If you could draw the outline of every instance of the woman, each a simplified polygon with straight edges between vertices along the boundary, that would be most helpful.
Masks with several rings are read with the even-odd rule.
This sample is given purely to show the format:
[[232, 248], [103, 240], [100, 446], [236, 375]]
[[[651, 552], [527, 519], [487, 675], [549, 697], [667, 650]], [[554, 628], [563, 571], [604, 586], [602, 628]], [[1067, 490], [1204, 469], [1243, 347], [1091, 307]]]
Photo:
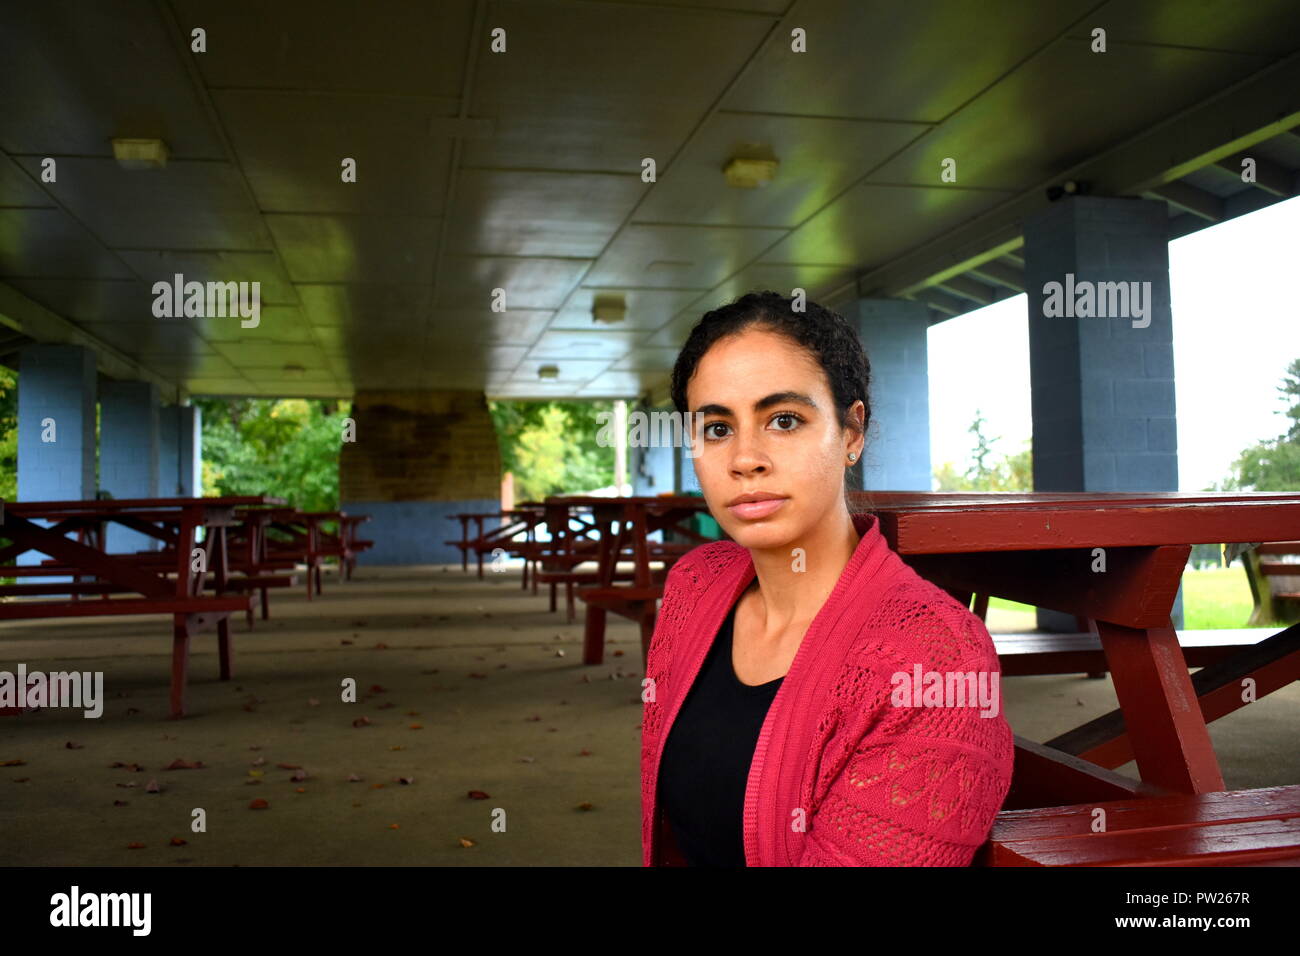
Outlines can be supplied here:
[[642, 741], [643, 855], [644, 865], [969, 865], [1009, 790], [1013, 750], [1011, 730], [1001, 714], [998, 659], [984, 623], [959, 602], [912, 571], [885, 543], [874, 515], [850, 513], [846, 472], [861, 456], [870, 414], [869, 365], [856, 335], [842, 317], [810, 302], [797, 313], [790, 299], [765, 291], [704, 314], [681, 351], [671, 378], [674, 405], [694, 426], [694, 467], [709, 511], [732, 540], [703, 544], [680, 559], [669, 574], [648, 658]]

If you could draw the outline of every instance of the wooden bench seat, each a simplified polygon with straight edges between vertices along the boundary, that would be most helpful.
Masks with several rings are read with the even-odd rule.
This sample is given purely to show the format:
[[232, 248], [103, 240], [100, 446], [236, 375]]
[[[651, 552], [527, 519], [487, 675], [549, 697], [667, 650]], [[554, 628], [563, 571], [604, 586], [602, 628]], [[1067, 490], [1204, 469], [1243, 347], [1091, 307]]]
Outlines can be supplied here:
[[[1108, 668], [1098, 635], [1090, 633], [1061, 633], [1029, 632], [992, 635], [1004, 676], [1016, 676], [1077, 673], [1103, 674]], [[1255, 644], [1275, 634], [1277, 629], [1263, 628], [1212, 630], [1182, 630], [1177, 632], [1181, 648], [1189, 667], [1204, 667], [1225, 660], [1241, 649]]]
[[[998, 814], [988, 841], [978, 852], [973, 866], [1221, 866], [1300, 865], [1300, 785], [1247, 790], [1159, 796], [1034, 809], [1002, 811]], [[1104, 832], [1093, 832], [1097, 808], [1104, 810]]]
[[1254, 607], [1248, 623], [1251, 627], [1275, 624], [1290, 624], [1300, 622], [1300, 563], [1276, 560], [1281, 557], [1300, 556], [1300, 541], [1267, 542], [1241, 554], [1241, 558], [1254, 601]]

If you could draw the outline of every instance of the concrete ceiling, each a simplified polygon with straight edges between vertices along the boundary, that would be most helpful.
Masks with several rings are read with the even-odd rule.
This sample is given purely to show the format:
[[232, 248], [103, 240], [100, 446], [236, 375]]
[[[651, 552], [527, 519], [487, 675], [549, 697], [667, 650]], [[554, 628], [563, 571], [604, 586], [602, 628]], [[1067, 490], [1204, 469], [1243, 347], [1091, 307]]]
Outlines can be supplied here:
[[[0, 10], [0, 284], [1, 352], [29, 340], [93, 343], [107, 375], [148, 377], [188, 394], [338, 396], [375, 388], [478, 388], [495, 397], [661, 397], [677, 347], [703, 311], [751, 289], [805, 287], [812, 298], [843, 309], [858, 295], [903, 295], [927, 301], [937, 322], [1016, 293], [1021, 281], [1019, 227], [1055, 183], [1074, 177], [1102, 194], [1159, 197], [1171, 202], [1171, 238], [1295, 194], [1300, 147], [1300, 7], [1294, 0], [1047, 0], [867, 2], [794, 0], [530, 0], [235, 2], [231, 0], [45, 0]], [[152, 284], [178, 273], [193, 281], [260, 281], [263, 317], [255, 330], [229, 318], [154, 318]], [[729, 188], [720, 168], [745, 143], [769, 146], [781, 165], [763, 189]], [[125, 170], [112, 159], [113, 137], [161, 137], [171, 150], [165, 169]], [[591, 322], [596, 294], [622, 293], [628, 318], [614, 328]], [[1247, 148], [1264, 170], [1255, 186], [1241, 183], [1238, 158]], [[957, 160], [957, 183], [939, 181], [941, 160]], [[790, 31], [806, 30], [808, 53], [790, 52]], [[341, 182], [342, 158], [357, 160], [357, 182]], [[1094, 27], [1107, 30], [1107, 52], [1090, 51]], [[506, 30], [507, 52], [491, 52], [489, 32]], [[207, 52], [190, 52], [193, 28], [206, 30]], [[41, 182], [44, 158], [57, 160], [57, 181]], [[657, 182], [641, 181], [645, 157], [657, 161]], [[506, 312], [492, 311], [492, 289], [506, 289]], [[558, 378], [538, 379], [543, 364], [558, 366]]]

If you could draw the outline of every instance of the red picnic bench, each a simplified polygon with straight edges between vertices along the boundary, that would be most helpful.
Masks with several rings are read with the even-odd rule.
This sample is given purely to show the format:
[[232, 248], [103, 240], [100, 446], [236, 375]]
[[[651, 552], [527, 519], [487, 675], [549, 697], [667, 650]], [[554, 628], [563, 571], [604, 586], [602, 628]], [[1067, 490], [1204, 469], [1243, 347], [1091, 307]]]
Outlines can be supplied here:
[[1149, 796], [1063, 806], [1004, 811], [998, 815], [990, 837], [973, 860], [973, 866], [1300, 866], [1300, 786], [1283, 786], [1247, 790]]
[[[72, 580], [0, 585], [0, 595], [12, 599], [0, 603], [0, 620], [16, 620], [162, 613], [173, 615], [173, 644], [170, 702], [170, 716], [183, 716], [191, 635], [210, 626], [217, 629], [220, 678], [229, 681], [233, 672], [233, 654], [228, 618], [231, 612], [249, 610], [251, 597], [231, 591], [226, 532], [236, 521], [234, 513], [237, 506], [275, 502], [266, 496], [217, 498], [176, 498], [0, 503], [0, 536], [10, 543], [0, 550], [0, 577], [66, 577]], [[161, 541], [163, 551], [113, 555], [104, 551], [106, 525], [117, 524]], [[33, 565], [12, 564], [19, 556], [33, 551], [46, 555], [49, 560]], [[216, 594], [204, 594], [209, 574]]]

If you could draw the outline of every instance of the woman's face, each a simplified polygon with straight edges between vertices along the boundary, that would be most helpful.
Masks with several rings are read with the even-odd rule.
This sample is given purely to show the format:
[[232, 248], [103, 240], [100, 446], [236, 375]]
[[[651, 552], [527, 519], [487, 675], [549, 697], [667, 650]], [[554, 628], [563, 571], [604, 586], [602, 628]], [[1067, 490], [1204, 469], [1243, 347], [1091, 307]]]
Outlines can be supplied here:
[[[735, 542], [752, 549], [778, 548], [805, 537], [837, 506], [842, 496], [849, 451], [861, 454], [861, 440], [857, 432], [839, 426], [827, 375], [809, 352], [784, 335], [753, 327], [715, 342], [700, 360], [687, 386], [687, 403], [693, 422], [701, 422], [694, 465], [703, 495], [714, 518]], [[753, 492], [768, 495], [772, 500], [747, 504], [734, 501]], [[864, 410], [859, 401], [848, 414], [860, 421]]]

